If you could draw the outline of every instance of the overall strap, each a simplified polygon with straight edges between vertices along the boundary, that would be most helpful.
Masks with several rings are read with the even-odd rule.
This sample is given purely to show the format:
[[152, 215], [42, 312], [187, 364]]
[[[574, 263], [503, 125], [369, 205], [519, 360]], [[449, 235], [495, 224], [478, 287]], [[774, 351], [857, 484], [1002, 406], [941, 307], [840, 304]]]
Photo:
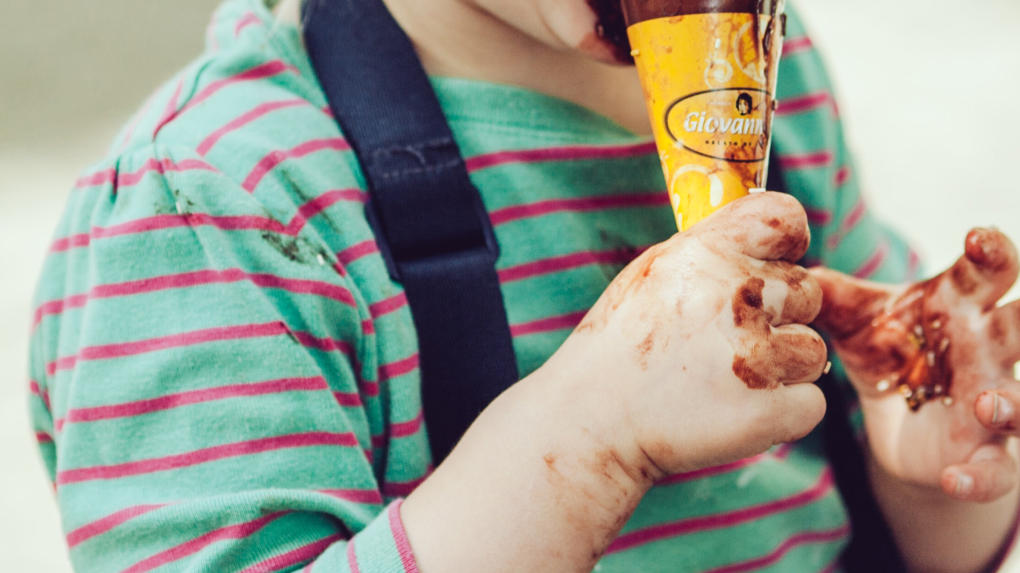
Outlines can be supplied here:
[[366, 210], [391, 277], [404, 287], [418, 336], [424, 410], [434, 462], [442, 461], [481, 411], [519, 378], [512, 340], [495, 265], [499, 252], [489, 217], [473, 184], [436, 96], [412, 44], [380, 0], [307, 0], [301, 10], [307, 51], [336, 120], [360, 161], [371, 197]]

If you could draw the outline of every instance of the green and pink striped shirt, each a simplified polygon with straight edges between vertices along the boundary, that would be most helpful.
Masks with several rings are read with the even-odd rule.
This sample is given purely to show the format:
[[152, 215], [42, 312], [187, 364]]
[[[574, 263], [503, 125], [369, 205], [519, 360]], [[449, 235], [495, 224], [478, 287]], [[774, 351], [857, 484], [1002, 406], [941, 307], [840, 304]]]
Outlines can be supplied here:
[[[227, 0], [212, 17], [206, 52], [154, 94], [117, 138], [107, 158], [83, 174], [73, 189], [39, 282], [31, 337], [31, 411], [38, 443], [56, 491], [72, 562], [81, 572], [210, 571], [414, 572], [416, 564], [399, 520], [399, 504], [433, 469], [421, 406], [417, 336], [401, 285], [391, 282], [364, 214], [365, 184], [358, 162], [332, 118], [294, 27], [276, 22], [261, 0]], [[433, 84], [492, 219], [502, 252], [498, 265], [520, 371], [530, 374], [553, 353], [622, 267], [642, 251], [676, 232], [653, 143], [582, 107], [520, 88], [451, 78], [433, 78]], [[669, 477], [653, 488], [595, 570], [604, 572], [714, 571], [833, 571], [849, 535], [847, 516], [816, 435], [737, 463]], [[792, 15], [782, 64], [774, 148], [790, 190], [807, 208], [814, 240], [807, 260], [868, 278], [898, 282], [913, 274], [917, 263], [903, 242], [872, 220], [860, 195], [825, 71], [796, 17]]]

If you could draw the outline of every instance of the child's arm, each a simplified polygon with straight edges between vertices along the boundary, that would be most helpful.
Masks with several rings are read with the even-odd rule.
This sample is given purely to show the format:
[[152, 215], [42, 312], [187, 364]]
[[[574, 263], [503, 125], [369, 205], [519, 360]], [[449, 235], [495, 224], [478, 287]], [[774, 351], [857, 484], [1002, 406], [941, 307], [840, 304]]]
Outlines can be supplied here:
[[826, 349], [819, 336], [803, 325], [816, 315], [819, 293], [805, 271], [786, 261], [797, 260], [807, 247], [806, 218], [798, 203], [787, 196], [768, 194], [740, 200], [688, 232], [650, 249], [621, 273], [563, 346], [540, 370], [504, 394], [482, 414], [447, 460], [408, 499], [402, 510], [411, 545], [423, 573], [466, 571], [590, 571], [656, 477], [738, 460], [807, 434], [824, 415], [824, 400], [814, 382], [825, 367]]
[[1013, 365], [1020, 356], [1020, 307], [1015, 303], [996, 308], [996, 304], [1015, 281], [1020, 267], [1013, 244], [998, 231], [978, 229], [968, 235], [965, 255], [949, 270], [922, 284], [898, 287], [860, 281], [826, 269], [813, 271], [826, 295], [817, 324], [832, 336], [833, 344], [859, 394], [870, 448], [872, 481], [877, 498], [892, 527], [903, 555], [912, 566], [921, 570], [976, 571], [990, 563], [1007, 539], [1017, 515], [1017, 465], [1006, 440], [1017, 433], [1015, 411], [1020, 402], [1020, 384], [1013, 379]]

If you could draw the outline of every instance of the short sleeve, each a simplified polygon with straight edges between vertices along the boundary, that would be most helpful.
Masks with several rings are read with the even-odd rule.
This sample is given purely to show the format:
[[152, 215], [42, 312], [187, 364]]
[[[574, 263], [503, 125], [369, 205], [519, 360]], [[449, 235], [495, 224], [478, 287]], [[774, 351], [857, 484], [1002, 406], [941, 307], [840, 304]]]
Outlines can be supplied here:
[[328, 248], [309, 230], [289, 227], [239, 185], [188, 150], [151, 145], [101, 165], [78, 181], [39, 280], [31, 343], [31, 413], [44, 458], [55, 485], [72, 562], [80, 572], [173, 570], [186, 571], [338, 571], [391, 572], [415, 570], [395, 504], [386, 509], [373, 462], [370, 430], [364, 407], [378, 363], [367, 304]]

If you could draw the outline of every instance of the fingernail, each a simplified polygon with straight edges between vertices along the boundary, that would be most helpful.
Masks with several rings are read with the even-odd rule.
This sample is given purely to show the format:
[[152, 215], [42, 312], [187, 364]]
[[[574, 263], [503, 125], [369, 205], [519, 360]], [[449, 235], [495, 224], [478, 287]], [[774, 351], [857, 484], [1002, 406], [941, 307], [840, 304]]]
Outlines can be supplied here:
[[992, 424], [999, 425], [1012, 420], [1014, 413], [1014, 408], [1010, 401], [1003, 398], [997, 393], [994, 396], [994, 407], [992, 420]]
[[973, 491], [974, 485], [973, 477], [964, 473], [959, 473], [957, 478], [955, 492], [956, 497], [966, 497]]

